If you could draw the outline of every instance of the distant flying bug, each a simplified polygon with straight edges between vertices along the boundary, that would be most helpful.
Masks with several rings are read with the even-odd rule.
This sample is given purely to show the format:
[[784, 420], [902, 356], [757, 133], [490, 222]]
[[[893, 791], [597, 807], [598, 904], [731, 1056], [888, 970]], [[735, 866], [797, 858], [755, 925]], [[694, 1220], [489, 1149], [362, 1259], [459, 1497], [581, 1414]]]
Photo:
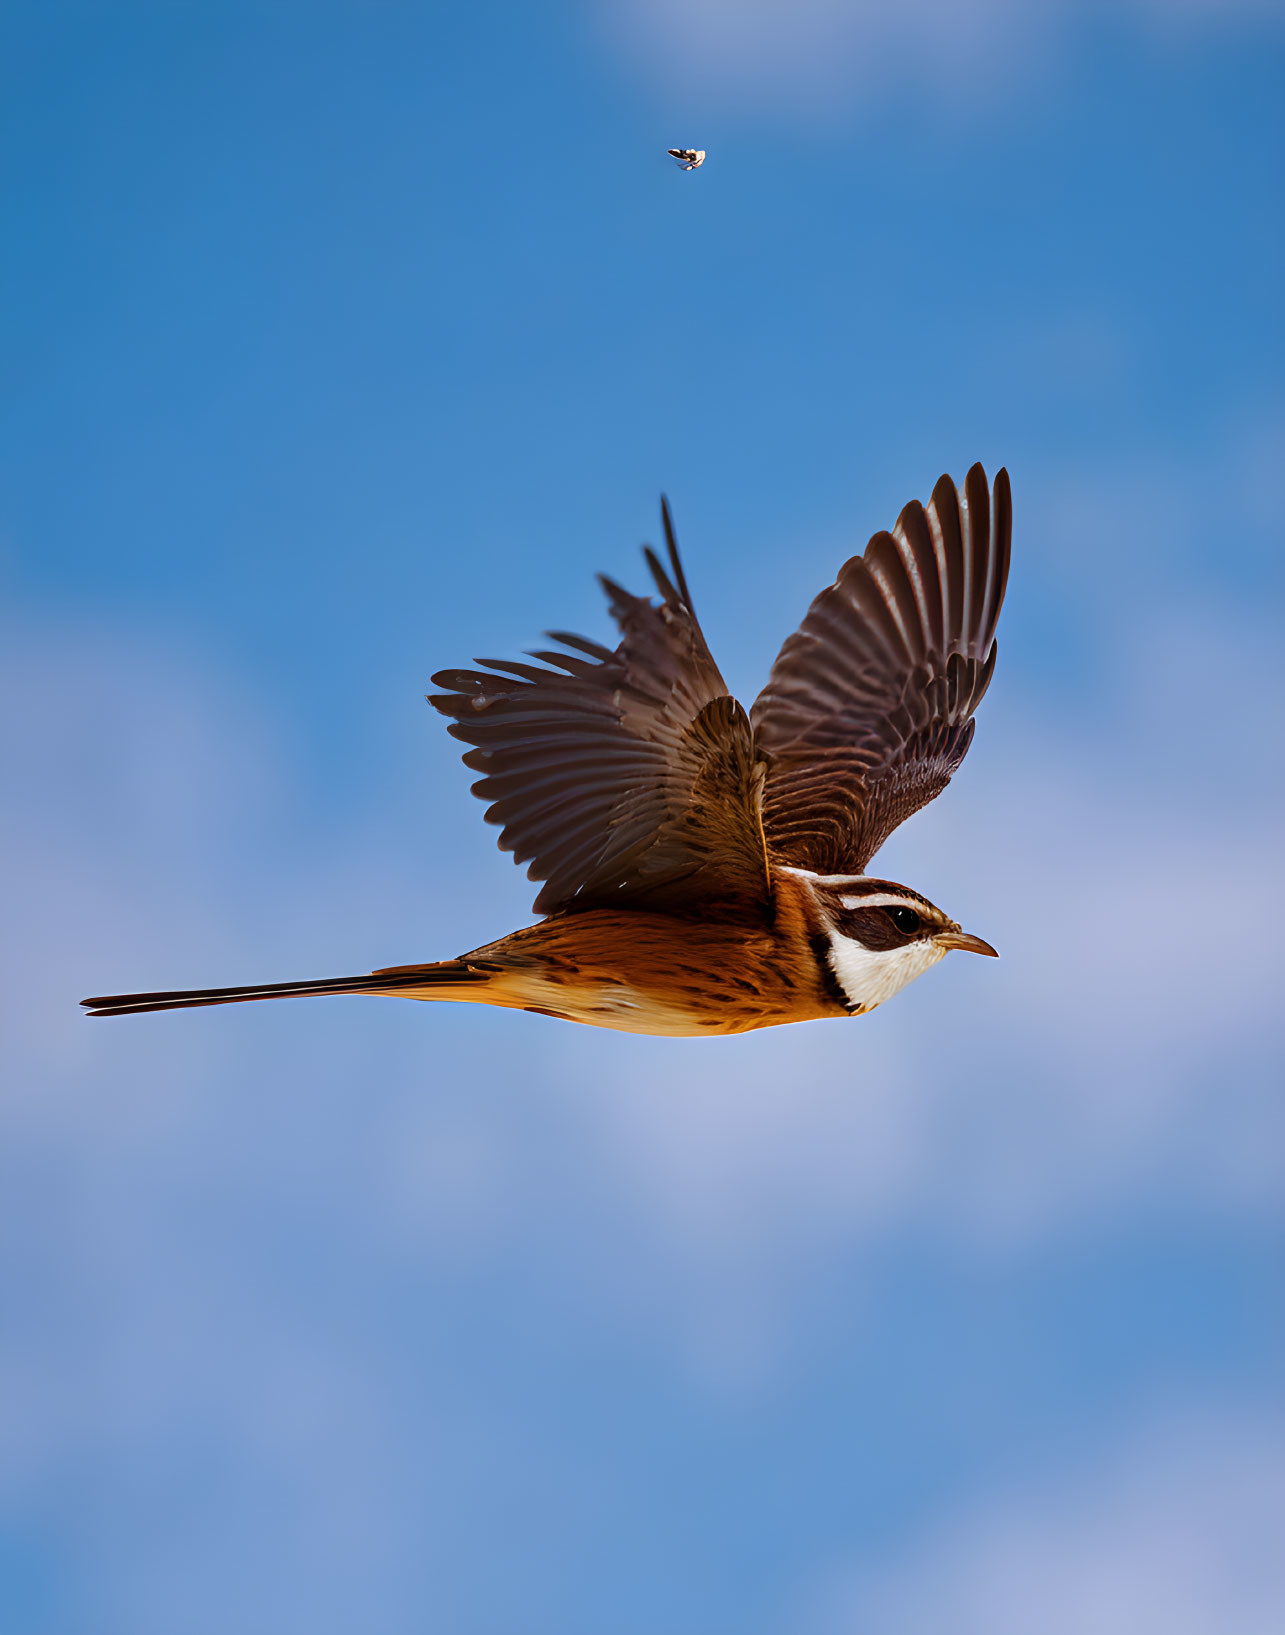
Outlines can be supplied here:
[[103, 996], [82, 1001], [97, 1016], [284, 997], [358, 993], [486, 1003], [634, 1033], [701, 1036], [871, 1011], [953, 950], [996, 953], [916, 891], [865, 872], [891, 831], [945, 788], [973, 739], [973, 715], [991, 680], [1010, 556], [1011, 508], [1008, 475], [1001, 469], [992, 489], [977, 464], [960, 491], [943, 476], [927, 507], [911, 501], [891, 532], [877, 533], [818, 597], [779, 653], [764, 689], [748, 713], [728, 692], [693, 610], [666, 503], [661, 503], [669, 566], [645, 551], [660, 604], [602, 579], [621, 638], [617, 647], [554, 631], [560, 650], [536, 651], [529, 662], [479, 660], [482, 669], [439, 672], [431, 704], [450, 720], [500, 840], [542, 885], [534, 909], [545, 918], [454, 959], [380, 969], [369, 975], [271, 985]]
[[667, 149], [668, 154], [675, 159], [681, 169], [690, 171], [700, 167], [706, 159], [706, 150]]

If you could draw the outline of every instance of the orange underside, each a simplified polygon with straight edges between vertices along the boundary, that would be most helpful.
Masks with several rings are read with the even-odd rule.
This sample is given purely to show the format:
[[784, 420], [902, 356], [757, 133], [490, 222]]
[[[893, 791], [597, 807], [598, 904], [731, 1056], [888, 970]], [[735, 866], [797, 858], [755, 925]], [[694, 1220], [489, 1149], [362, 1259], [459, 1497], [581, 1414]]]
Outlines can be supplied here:
[[[743, 1032], [766, 1026], [846, 1014], [822, 986], [801, 913], [779, 900], [774, 928], [693, 922], [635, 911], [595, 910], [558, 916], [462, 955], [462, 964], [487, 971], [487, 981], [456, 985], [438, 975], [421, 989], [400, 985], [394, 991], [403, 997], [480, 1003], [534, 1011], [592, 1025], [640, 1033], [685, 1036]], [[375, 973], [408, 977], [416, 967], [401, 967]]]

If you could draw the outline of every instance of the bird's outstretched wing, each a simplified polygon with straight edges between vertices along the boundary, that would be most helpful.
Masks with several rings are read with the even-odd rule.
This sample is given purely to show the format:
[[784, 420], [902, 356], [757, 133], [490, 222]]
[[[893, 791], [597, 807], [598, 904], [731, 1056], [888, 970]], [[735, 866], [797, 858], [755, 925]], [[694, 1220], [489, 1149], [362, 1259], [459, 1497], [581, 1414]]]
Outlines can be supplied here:
[[534, 903], [538, 913], [626, 904], [679, 913], [690, 901], [760, 911], [770, 890], [761, 817], [763, 773], [745, 710], [728, 693], [691, 606], [667, 505], [661, 502], [671, 572], [647, 549], [647, 562], [662, 600], [659, 606], [602, 578], [622, 639], [615, 651], [576, 635], [550, 633], [568, 652], [536, 651], [538, 664], [478, 659], [484, 670], [447, 670], [434, 675], [433, 707], [453, 719], [449, 732], [474, 747], [462, 758], [482, 776], [472, 789], [489, 804], [486, 819], [503, 827], [498, 843], [545, 883]]
[[948, 477], [939, 480], [927, 509], [915, 501], [905, 507], [893, 531], [874, 535], [863, 555], [847, 561], [834, 584], [816, 598], [798, 631], [787, 640], [751, 713], [757, 744], [770, 758], [763, 821], [772, 858], [824, 874], [861, 873], [891, 831], [943, 790], [966, 753], [974, 730], [972, 717], [991, 679], [996, 655], [995, 631], [1010, 565], [1011, 503], [1007, 472], [999, 471], [991, 494], [981, 465], [969, 471], [962, 498]]

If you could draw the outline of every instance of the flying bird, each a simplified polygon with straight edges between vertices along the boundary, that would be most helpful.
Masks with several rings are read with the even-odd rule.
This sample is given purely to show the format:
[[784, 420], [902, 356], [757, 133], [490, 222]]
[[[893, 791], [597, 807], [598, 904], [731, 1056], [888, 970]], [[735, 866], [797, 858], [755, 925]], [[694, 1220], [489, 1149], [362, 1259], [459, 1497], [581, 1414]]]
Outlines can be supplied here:
[[700, 167], [706, 159], [706, 150], [697, 150], [672, 148], [667, 150], [668, 154], [675, 159], [681, 170], [690, 171]]
[[914, 889], [866, 873], [886, 836], [945, 787], [965, 756], [996, 659], [995, 632], [1009, 569], [1012, 503], [1005, 470], [990, 489], [980, 464], [970, 470], [961, 493], [943, 476], [926, 507], [915, 501], [820, 593], [777, 657], [765, 688], [748, 713], [729, 693], [696, 619], [666, 502], [661, 501], [668, 563], [644, 551], [660, 603], [601, 578], [621, 639], [615, 650], [573, 634], [550, 632], [558, 648], [435, 675], [430, 703], [450, 721], [500, 841], [542, 886], [533, 906], [543, 919], [454, 959], [380, 969], [369, 975], [261, 986], [103, 996], [81, 1002], [99, 1016], [284, 997], [359, 993], [492, 1004], [634, 1033], [698, 1036], [871, 1011], [953, 950], [996, 953]]

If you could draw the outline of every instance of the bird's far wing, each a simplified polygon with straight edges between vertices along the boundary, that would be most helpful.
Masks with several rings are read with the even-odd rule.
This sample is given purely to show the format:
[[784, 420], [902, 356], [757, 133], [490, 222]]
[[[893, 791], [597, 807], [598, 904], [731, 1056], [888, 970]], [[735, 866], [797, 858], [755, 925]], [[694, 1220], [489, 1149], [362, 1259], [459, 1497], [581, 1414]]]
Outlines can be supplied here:
[[482, 776], [472, 789], [489, 804], [486, 819], [503, 827], [498, 844], [529, 864], [528, 877], [546, 882], [535, 901], [536, 912], [625, 905], [677, 912], [696, 901], [757, 909], [766, 902], [769, 885], [761, 816], [763, 770], [744, 708], [729, 696], [692, 609], [667, 506], [662, 504], [670, 571], [647, 549], [647, 562], [662, 600], [659, 606], [602, 578], [622, 639], [615, 651], [575, 635], [549, 633], [569, 651], [535, 651], [539, 665], [482, 659], [483, 671], [449, 670], [434, 675], [433, 707], [453, 719], [449, 732], [474, 747], [462, 758]]
[[905, 507], [892, 533], [880, 533], [840, 570], [836, 583], [817, 596], [798, 631], [787, 640], [751, 713], [757, 744], [769, 759], [763, 823], [771, 857], [821, 873], [861, 873], [891, 831], [945, 788], [971, 743], [974, 713], [989, 684], [996, 656], [995, 631], [1009, 571], [1012, 503], [1007, 472], [999, 471], [991, 494], [981, 465], [973, 466], [961, 497], [948, 477], [939, 480], [927, 509], [915, 501]]

